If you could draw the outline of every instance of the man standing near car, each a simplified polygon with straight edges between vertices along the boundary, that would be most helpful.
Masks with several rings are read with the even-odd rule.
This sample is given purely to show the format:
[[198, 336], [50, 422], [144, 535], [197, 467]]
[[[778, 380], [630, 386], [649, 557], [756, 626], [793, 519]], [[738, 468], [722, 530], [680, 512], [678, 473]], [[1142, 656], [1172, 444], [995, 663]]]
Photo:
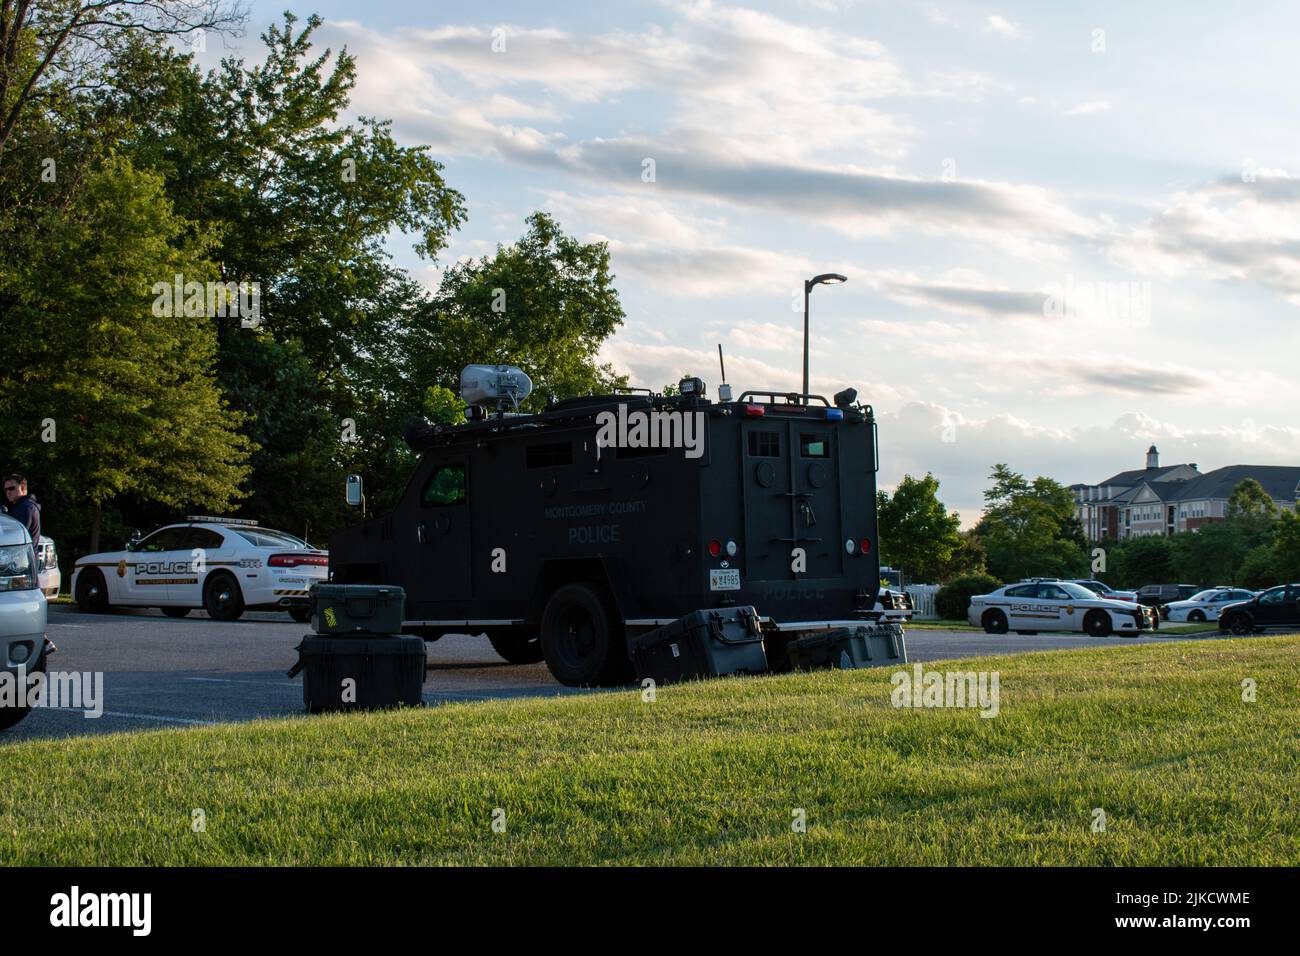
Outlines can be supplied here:
[[3, 486], [9, 515], [26, 527], [31, 537], [33, 546], [39, 550], [40, 538], [40, 506], [34, 496], [28, 494], [26, 477], [18, 474], [10, 474], [4, 478]]

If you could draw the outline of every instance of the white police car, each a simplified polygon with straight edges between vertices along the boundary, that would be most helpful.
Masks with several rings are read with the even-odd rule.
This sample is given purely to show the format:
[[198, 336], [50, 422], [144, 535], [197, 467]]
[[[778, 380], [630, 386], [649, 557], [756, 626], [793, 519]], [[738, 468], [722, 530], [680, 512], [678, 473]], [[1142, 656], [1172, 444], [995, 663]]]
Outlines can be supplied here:
[[1250, 600], [1255, 597], [1257, 592], [1241, 588], [1220, 586], [1201, 591], [1186, 600], [1176, 601], [1161, 605], [1159, 609], [1162, 617], [1172, 622], [1195, 622], [1218, 621], [1221, 613], [1229, 604]]
[[1112, 634], [1133, 635], [1159, 626], [1154, 609], [1115, 600], [1104, 599], [1089, 589], [1069, 581], [1040, 580], [1004, 586], [988, 594], [973, 596], [968, 609], [968, 618], [971, 624], [982, 627], [987, 633], [1000, 634], [1010, 630], [1027, 635], [1042, 631], [1082, 631], [1098, 638]]
[[124, 551], [93, 554], [76, 560], [71, 592], [82, 611], [100, 613], [114, 606], [159, 607], [168, 617], [184, 617], [191, 609], [202, 608], [215, 620], [234, 621], [246, 610], [287, 610], [297, 622], [309, 620], [308, 588], [328, 578], [328, 554], [285, 532], [258, 527], [255, 521], [189, 516], [184, 523], [168, 525], [130, 543]]

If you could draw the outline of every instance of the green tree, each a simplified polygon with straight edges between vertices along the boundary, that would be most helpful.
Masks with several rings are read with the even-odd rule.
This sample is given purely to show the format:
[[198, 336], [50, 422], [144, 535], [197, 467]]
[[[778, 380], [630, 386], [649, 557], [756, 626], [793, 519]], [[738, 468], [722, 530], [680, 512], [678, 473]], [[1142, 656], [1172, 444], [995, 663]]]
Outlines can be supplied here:
[[1277, 514], [1276, 505], [1261, 484], [1255, 478], [1245, 478], [1238, 483], [1230, 494], [1227, 507], [1227, 520], [1248, 521], [1274, 519]]
[[404, 365], [422, 385], [457, 382], [462, 368], [469, 364], [514, 364], [527, 371], [537, 385], [525, 408], [541, 409], [549, 396], [566, 397], [610, 389], [627, 383], [597, 357], [602, 343], [622, 325], [624, 314], [610, 269], [606, 243], [585, 243], [565, 234], [553, 217], [538, 211], [527, 218], [527, 231], [515, 244], [498, 247], [494, 255], [462, 262], [448, 269], [434, 298], [417, 309], [403, 337]]
[[[1170, 553], [1168, 577], [1161, 581], [1198, 583], [1209, 586], [1240, 583], [1238, 576], [1242, 563], [1249, 549], [1241, 530], [1231, 522], [1216, 522], [1203, 526], [1194, 533], [1178, 534], [1168, 538]], [[1155, 578], [1147, 578], [1142, 584], [1155, 582]]]
[[345, 116], [356, 81], [356, 63], [348, 51], [315, 50], [312, 41], [321, 20], [288, 15], [261, 35], [267, 49], [261, 63], [230, 57], [206, 77], [161, 44], [134, 43], [118, 54], [117, 71], [130, 79], [105, 96], [103, 109], [131, 132], [125, 137], [137, 162], [163, 174], [179, 214], [213, 225], [217, 243], [212, 252], [223, 280], [259, 283], [262, 328], [219, 327], [218, 378], [234, 407], [246, 414], [244, 432], [263, 448], [253, 458], [247, 509], [258, 518], [295, 531], [327, 528], [341, 522], [341, 475], [354, 470], [384, 476], [379, 485], [396, 485], [411, 459], [398, 437], [402, 420], [420, 411], [423, 383], [414, 378], [398, 344], [408, 332], [412, 312], [429, 294], [403, 270], [392, 266], [384, 243], [395, 233], [412, 236], [419, 255], [434, 257], [465, 218], [463, 199], [442, 177], [442, 167], [424, 146], [398, 146], [387, 122], [365, 116], [349, 123]]
[[1285, 583], [1285, 576], [1279, 573], [1278, 554], [1271, 545], [1259, 545], [1246, 554], [1232, 583], [1248, 588], [1259, 590], [1281, 583]]
[[145, 36], [182, 40], [197, 33], [237, 31], [247, 17], [246, 6], [221, 0], [155, 0], [145, 3], [134, 0], [20, 0], [0, 6], [0, 115], [0, 159], [24, 120], [45, 109], [71, 88], [82, 87], [100, 77], [103, 62], [132, 37]]
[[1174, 546], [1171, 538], [1163, 536], [1146, 536], [1128, 539], [1122, 543], [1122, 547], [1114, 549], [1110, 557], [1119, 579], [1132, 588], [1155, 583], [1174, 583]]
[[1082, 574], [1088, 567], [1086, 544], [1074, 514], [1074, 501], [1068, 489], [1052, 479], [1040, 476], [1029, 482], [1021, 474], [1013, 472], [1004, 464], [996, 464], [990, 478], [994, 484], [985, 492], [986, 508], [974, 532], [986, 553], [989, 572], [1006, 581], [1032, 576], [1070, 576]]
[[959, 536], [960, 518], [956, 512], [947, 512], [938, 496], [939, 482], [931, 473], [920, 479], [905, 474], [892, 496], [878, 492], [878, 535], [882, 563], [905, 572], [914, 581], [937, 582], [945, 576], [954, 555], [962, 547], [963, 539]]
[[987, 555], [983, 547], [973, 532], [961, 532], [960, 543], [941, 572], [938, 581], [943, 583], [958, 577], [986, 573], [987, 563]]
[[121, 494], [175, 508], [190, 504], [220, 509], [238, 498], [252, 444], [237, 431], [241, 418], [227, 407], [214, 380], [215, 322], [209, 318], [184, 315], [183, 307], [159, 315], [152, 286], [178, 273], [200, 280], [214, 273], [205, 256], [212, 238], [174, 214], [158, 176], [135, 169], [125, 157], [112, 157], [90, 174], [43, 244], [8, 287], [16, 301], [7, 314], [6, 375], [0, 383], [4, 437], [13, 454], [71, 500], [90, 506], [90, 548], [98, 547], [101, 509]]
[[1290, 510], [1282, 512], [1279, 518], [1272, 543], [1272, 566], [1275, 576], [1271, 583], [1287, 583], [1300, 582], [1300, 514]]
[[227, 336], [222, 356], [224, 392], [231, 406], [244, 419], [243, 431], [257, 447], [249, 462], [258, 480], [249, 482], [250, 493], [239, 509], [241, 514], [316, 542], [347, 519], [342, 490], [347, 469], [345, 451], [355, 431], [321, 404], [318, 376], [297, 341], [280, 342], [263, 330], [239, 328]]

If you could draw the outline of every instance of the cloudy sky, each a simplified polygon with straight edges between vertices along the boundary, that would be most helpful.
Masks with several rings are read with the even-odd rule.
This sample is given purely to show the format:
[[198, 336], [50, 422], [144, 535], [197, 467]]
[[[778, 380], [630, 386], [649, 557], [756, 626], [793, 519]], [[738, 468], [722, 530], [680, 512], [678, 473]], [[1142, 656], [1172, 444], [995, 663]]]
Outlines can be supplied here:
[[[1203, 470], [1233, 463], [1300, 463], [1300, 87], [1293, 81], [1300, 8], [1104, 2], [1047, 10], [1036, 4], [817, 0], [737, 5], [703, 0], [621, 0], [616, 4], [544, 2], [255, 2], [248, 36], [231, 44], [259, 59], [257, 33], [283, 8], [327, 18], [319, 40], [359, 58], [355, 112], [392, 118], [400, 141], [429, 144], [467, 200], [470, 219], [442, 260], [481, 254], [517, 237], [530, 210], [547, 209], [574, 235], [608, 242], [628, 320], [606, 352], [637, 384], [659, 387], [689, 372], [717, 384], [717, 343], [724, 345], [729, 378], [737, 387], [798, 388], [803, 277], [842, 271], [849, 283], [813, 292], [812, 391], [828, 394], [852, 384], [881, 417], [881, 484], [933, 470], [946, 503], [973, 521], [992, 462], [1074, 483], [1141, 466], [1148, 443], [1157, 442], [1164, 462], [1197, 461]], [[394, 257], [432, 285], [438, 272], [395, 236]]]

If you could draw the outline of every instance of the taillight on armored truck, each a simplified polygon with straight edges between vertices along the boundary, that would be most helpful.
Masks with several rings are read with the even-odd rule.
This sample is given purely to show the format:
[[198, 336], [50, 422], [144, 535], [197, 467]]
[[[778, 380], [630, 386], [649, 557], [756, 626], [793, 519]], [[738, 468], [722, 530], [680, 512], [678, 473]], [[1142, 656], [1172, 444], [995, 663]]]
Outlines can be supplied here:
[[716, 539], [709, 541], [708, 549], [711, 557], [717, 557], [721, 554], [722, 548], [721, 542]]
[[850, 538], [845, 541], [845, 552], [850, 555], [854, 554], [857, 548], [856, 542]]
[[279, 567], [292, 568], [304, 565], [328, 567], [328, 557], [324, 555], [277, 554], [270, 557], [267, 563], [271, 567]]
[[860, 547], [860, 551], [863, 555], [869, 553], [871, 549], [871, 541], [865, 538], [861, 540]]

